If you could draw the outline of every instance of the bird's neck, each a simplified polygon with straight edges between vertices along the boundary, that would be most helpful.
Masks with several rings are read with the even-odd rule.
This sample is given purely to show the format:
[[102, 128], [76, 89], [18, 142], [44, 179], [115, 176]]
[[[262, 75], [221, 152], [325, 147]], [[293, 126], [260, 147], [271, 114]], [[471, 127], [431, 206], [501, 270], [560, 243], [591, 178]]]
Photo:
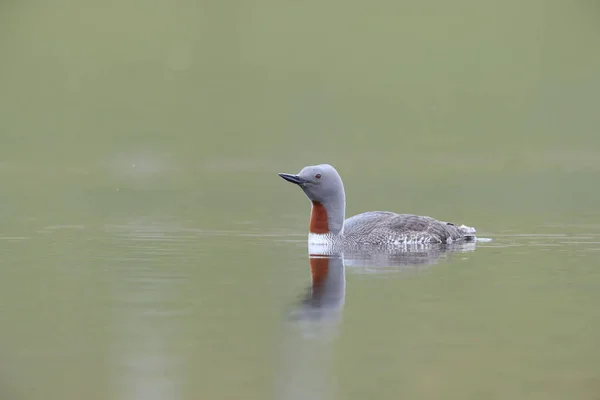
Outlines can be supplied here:
[[311, 218], [310, 216], [309, 232], [312, 234], [322, 234], [341, 235], [343, 231], [343, 227], [345, 216], [345, 202], [343, 198], [337, 201], [324, 203], [312, 201]]

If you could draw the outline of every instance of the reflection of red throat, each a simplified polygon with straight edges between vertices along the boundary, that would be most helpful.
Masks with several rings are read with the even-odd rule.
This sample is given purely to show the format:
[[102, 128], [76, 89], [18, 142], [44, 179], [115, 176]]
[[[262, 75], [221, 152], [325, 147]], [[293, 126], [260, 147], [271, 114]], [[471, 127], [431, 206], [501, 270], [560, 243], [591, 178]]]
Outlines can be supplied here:
[[310, 264], [312, 281], [312, 286], [313, 290], [320, 288], [325, 284], [327, 277], [328, 272], [329, 258], [319, 257], [311, 257], [309, 260]]
[[321, 203], [312, 200], [312, 206], [310, 222], [309, 231], [311, 233], [324, 234], [329, 233], [327, 212], [325, 208]]

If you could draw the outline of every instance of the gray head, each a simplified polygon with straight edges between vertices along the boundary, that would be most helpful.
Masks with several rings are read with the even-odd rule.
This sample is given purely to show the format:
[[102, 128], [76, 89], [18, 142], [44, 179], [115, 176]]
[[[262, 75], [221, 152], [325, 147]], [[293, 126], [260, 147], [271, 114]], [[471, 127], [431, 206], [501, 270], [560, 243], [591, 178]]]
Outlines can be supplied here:
[[329, 224], [329, 230], [335, 233], [339, 233], [342, 229], [345, 216], [345, 198], [344, 187], [340, 175], [333, 166], [325, 164], [304, 167], [298, 175], [279, 173], [279, 176], [286, 180], [299, 186], [313, 204], [317, 203], [325, 207]]

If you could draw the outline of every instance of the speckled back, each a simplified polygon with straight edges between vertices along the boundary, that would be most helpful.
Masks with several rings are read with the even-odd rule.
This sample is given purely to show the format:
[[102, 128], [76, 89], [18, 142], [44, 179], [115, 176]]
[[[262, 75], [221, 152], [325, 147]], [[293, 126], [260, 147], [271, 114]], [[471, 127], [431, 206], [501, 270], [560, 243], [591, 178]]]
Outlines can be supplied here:
[[390, 246], [406, 243], [451, 243], [464, 240], [470, 240], [474, 238], [473, 233], [469, 228], [457, 226], [451, 223], [436, 220], [430, 217], [381, 211], [374, 211], [356, 215], [346, 220], [344, 224], [344, 243], [349, 244], [364, 244]]

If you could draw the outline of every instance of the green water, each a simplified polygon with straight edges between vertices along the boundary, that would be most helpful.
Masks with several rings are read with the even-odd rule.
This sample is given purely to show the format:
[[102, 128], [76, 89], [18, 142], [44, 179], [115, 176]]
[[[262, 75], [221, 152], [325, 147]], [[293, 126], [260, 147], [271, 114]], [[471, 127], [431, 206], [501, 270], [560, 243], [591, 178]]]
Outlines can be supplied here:
[[[148, 1], [91, 2], [23, 0], [0, 3], [0, 221], [0, 399], [396, 399], [597, 399], [600, 391], [600, 267], [600, 134], [600, 8], [594, 2], [579, 0], [386, 2]], [[324, 162], [334, 164], [345, 180], [348, 216], [368, 210], [386, 210], [427, 215], [477, 227], [480, 236], [494, 239], [471, 251], [447, 254], [430, 265], [346, 265], [344, 302], [324, 322], [289, 319], [312, 285], [306, 246], [309, 204], [300, 191], [278, 178], [276, 172], [297, 172], [305, 165]]]

